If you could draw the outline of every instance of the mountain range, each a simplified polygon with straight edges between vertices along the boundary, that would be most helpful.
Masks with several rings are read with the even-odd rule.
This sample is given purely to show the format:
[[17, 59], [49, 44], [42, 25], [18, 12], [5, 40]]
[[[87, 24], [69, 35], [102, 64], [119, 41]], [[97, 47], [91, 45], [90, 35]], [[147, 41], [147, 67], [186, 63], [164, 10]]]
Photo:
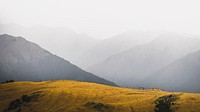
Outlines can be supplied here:
[[86, 69], [103, 61], [107, 58], [113, 55], [120, 53], [138, 45], [140, 45], [145, 44], [150, 42], [154, 39], [160, 35], [164, 33], [165, 32], [157, 31], [138, 31], [130, 30], [125, 32], [124, 32], [114, 36], [107, 39], [103, 40], [81, 55], [76, 59], [75, 59], [74, 63], [84, 69]]
[[[200, 40], [198, 36], [188, 34], [167, 32], [168, 33], [158, 32], [128, 31], [120, 34], [108, 39], [106, 39], [100, 42], [98, 40], [82, 49], [81, 46], [84, 46], [86, 38], [79, 40], [79, 36], [75, 39], [70, 40], [77, 34], [72, 31], [67, 33], [69, 41], [65, 43], [66, 39], [51, 39], [58, 41], [56, 42], [45, 40], [46, 37], [48, 39], [47, 32], [51, 31], [49, 38], [60, 37], [59, 34], [68, 30], [57, 29], [57, 33], [54, 28], [50, 30], [45, 27], [32, 28], [37, 29], [32, 36], [36, 35], [45, 37], [42, 43], [51, 46], [54, 50], [59, 52], [66, 57], [68, 53], [69, 53], [70, 60], [73, 64], [68, 61], [53, 54], [37, 45], [32, 42], [28, 41], [21, 37], [15, 37], [5, 34], [0, 36], [0, 81], [3, 82], [7, 80], [33, 80], [31, 81], [46, 80], [67, 79], [92, 82], [111, 85], [117, 85], [125, 87], [133, 87], [158, 88], [170, 91], [200, 92], [199, 86], [199, 62]], [[31, 35], [31, 31], [25, 30], [20, 32], [25, 32], [26, 35]], [[64, 53], [67, 48], [74, 49], [70, 52]], [[9, 31], [9, 30], [5, 26], [3, 32]], [[15, 27], [10, 31], [15, 31]], [[40, 31], [44, 33], [35, 33]], [[55, 44], [61, 42], [61, 45]]]
[[26, 80], [36, 81], [43, 80], [49, 80], [66, 79], [84, 81], [98, 83], [111, 85], [115, 85], [115, 84], [111, 82], [87, 72], [70, 63], [70, 62], [52, 54], [39, 46], [38, 45], [28, 41], [21, 37], [14, 37], [10, 35], [4, 34], [5, 35], [0, 35], [0, 82], [3, 82], [7, 80], [13, 80], [17, 81]]
[[[105, 60], [98, 64], [91, 66], [86, 70], [90, 72], [98, 75], [112, 81], [121, 86], [138, 87], [138, 83], [145, 79], [146, 78], [151, 76], [148, 76], [171, 64], [175, 61], [185, 56], [190, 53], [200, 50], [200, 40], [197, 38], [192, 36], [179, 34], [177, 33], [168, 33], [160, 36], [149, 43], [143, 45], [139, 45], [128, 50], [115, 55], [111, 56]], [[151, 81], [145, 80], [147, 81], [145, 82], [153, 82]], [[177, 80], [181, 80], [181, 76], [180, 78]], [[193, 74], [192, 73], [188, 74], [188, 75]], [[158, 86], [161, 87], [162, 89], [162, 86]], [[167, 87], [167, 82], [166, 85]]]
[[71, 62], [82, 54], [87, 51], [95, 45], [101, 41], [82, 33], [77, 33], [65, 27], [49, 27], [40, 25], [28, 26], [23, 26], [13, 23], [9, 23], [11, 24], [0, 24], [0, 34], [7, 34], [16, 36], [20, 36], [25, 37], [32, 42], [39, 44], [41, 47], [49, 51], [54, 53], [59, 56]]
[[161, 88], [166, 90], [175, 91], [179, 91], [196, 92], [200, 93], [199, 81], [200, 83], [200, 50], [193, 53], [189, 54], [178, 60], [163, 68], [147, 77], [145, 80], [141, 81], [141, 85], [148, 88]]

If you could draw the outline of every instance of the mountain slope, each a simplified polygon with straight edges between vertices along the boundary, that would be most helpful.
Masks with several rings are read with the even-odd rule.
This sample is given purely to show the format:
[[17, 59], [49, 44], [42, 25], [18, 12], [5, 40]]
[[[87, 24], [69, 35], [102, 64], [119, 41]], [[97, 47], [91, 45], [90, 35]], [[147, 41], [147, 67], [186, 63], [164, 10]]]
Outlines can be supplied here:
[[0, 34], [7, 34], [25, 37], [29, 40], [33, 42], [38, 44], [47, 50], [58, 55], [59, 56], [64, 58], [70, 61], [71, 62], [77, 57], [94, 46], [95, 45], [100, 41], [85, 34], [79, 34], [71, 30], [64, 27], [48, 27], [37, 25], [29, 27], [19, 26], [21, 25], [15, 24], [0, 24]]
[[154, 73], [147, 78], [143, 81], [140, 84], [146, 87], [152, 87], [161, 88], [166, 90], [175, 91], [179, 91], [196, 92], [200, 92], [200, 86], [199, 88], [200, 82], [200, 51], [197, 51], [197, 52], [190, 54], [186, 56], [179, 60], [178, 60], [164, 68]]
[[14, 37], [9, 35], [3, 34], [5, 35], [0, 35], [0, 82], [2, 82], [8, 80], [33, 80], [31, 81], [39, 80], [47, 80], [64, 79], [68, 79], [84, 81], [93, 82], [111, 85], [115, 85], [115, 84], [106, 80], [96, 76], [81, 69], [67, 61], [57, 56], [53, 55], [49, 52], [43, 49], [37, 45], [28, 41], [27, 41], [21, 37]]
[[140, 31], [134, 31], [130, 30], [130, 31], [125, 32], [112, 37], [104, 40], [99, 43], [83, 54], [73, 62], [77, 65], [85, 69], [100, 62], [101, 62], [110, 56], [117, 54], [135, 46], [147, 43], [154, 39], [161, 34], [163, 33], [161, 32], [154, 32], [148, 31], [150, 32]]
[[[42, 82], [17, 82], [6, 84], [0, 84], [0, 111], [9, 110], [13, 111], [20, 110], [23, 112], [31, 112], [29, 111], [38, 112], [59, 112], [57, 111], [66, 112], [154, 112], [155, 107], [159, 107], [160, 106], [153, 103], [159, 99], [172, 98], [176, 98], [172, 105], [171, 105], [170, 109], [176, 112], [199, 112], [200, 110], [199, 104], [200, 100], [200, 94], [194, 94], [171, 92], [167, 92], [155, 89], [145, 90], [131, 89], [114, 87], [97, 84], [83, 82], [69, 81], [46, 81]], [[165, 103], [163, 103], [162, 107], [166, 107]], [[22, 105], [18, 102], [23, 102]]]
[[168, 33], [170, 34], [165, 34], [156, 39], [150, 43], [143, 45], [138, 46], [128, 50], [119, 54], [114, 55], [106, 59], [106, 60], [99, 64], [92, 66], [89, 68], [87, 70], [93, 73], [110, 80], [122, 86], [132, 86], [130, 87], [136, 86], [136, 84], [145, 78], [149, 75], [164, 67], [181, 58], [189, 53], [193, 52], [200, 49], [200, 40], [196, 38], [190, 38], [186, 36], [180, 34], [172, 33]]

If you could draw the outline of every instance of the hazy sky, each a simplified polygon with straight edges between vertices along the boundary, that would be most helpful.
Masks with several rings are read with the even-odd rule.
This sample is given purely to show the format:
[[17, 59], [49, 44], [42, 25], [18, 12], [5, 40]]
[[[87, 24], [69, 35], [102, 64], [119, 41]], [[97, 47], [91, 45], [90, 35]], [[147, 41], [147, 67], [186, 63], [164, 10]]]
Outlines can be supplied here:
[[8, 23], [12, 22], [27, 26], [32, 25], [38, 24], [48, 26], [64, 26], [73, 30], [77, 32], [84, 33], [97, 38], [106, 38], [125, 31], [128, 30], [159, 30], [174, 31], [198, 34], [200, 35], [200, 0], [0, 0], [0, 23]]

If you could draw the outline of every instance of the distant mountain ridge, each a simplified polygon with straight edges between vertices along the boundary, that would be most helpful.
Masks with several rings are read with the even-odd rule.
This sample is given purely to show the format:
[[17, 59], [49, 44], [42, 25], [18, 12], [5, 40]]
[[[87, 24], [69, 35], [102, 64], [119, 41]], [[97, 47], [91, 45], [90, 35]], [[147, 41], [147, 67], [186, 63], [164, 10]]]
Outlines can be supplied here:
[[111, 85], [115, 85], [115, 84], [102, 78], [96, 76], [81, 69], [67, 61], [59, 57], [54, 55], [38, 46], [38, 45], [28, 41], [21, 37], [15, 37], [5, 34], [4, 35], [0, 35], [0, 82], [2, 82], [8, 80], [29, 80], [33, 81], [42, 80], [46, 80], [67, 79], [83, 81], [92, 82], [103, 84]]
[[194, 52], [200, 49], [200, 40], [197, 38], [193, 38], [193, 36], [183, 35], [175, 33], [168, 33], [162, 35], [156, 39], [151, 42], [144, 45], [140, 45], [118, 54], [112, 56], [106, 59], [106, 60], [87, 69], [90, 72], [98, 75], [112, 81], [121, 86], [123, 86], [136, 87], [139, 82], [155, 72], [183, 57], [190, 53]]
[[77, 57], [91, 48], [98, 43], [101, 41], [95, 38], [94, 38], [82, 33], [77, 33], [73, 31], [70, 29], [63, 27], [50, 27], [38, 25], [27, 27], [16, 24], [9, 23], [11, 24], [0, 24], [0, 34], [9, 34], [15, 36], [19, 36], [26, 37], [26, 39], [27, 39], [38, 44], [43, 48], [44, 48], [49, 51], [54, 53], [61, 57], [70, 61], [71, 62]]
[[189, 54], [178, 60], [160, 70], [152, 74], [144, 80], [140, 82], [140, 85], [149, 88], [153, 88], [151, 87], [158, 88], [162, 88], [166, 90], [173, 91], [179, 91], [196, 92], [200, 93], [200, 86], [199, 88], [200, 82], [200, 50], [193, 53]]
[[78, 57], [74, 62], [76, 64], [82, 68], [86, 69], [103, 61], [107, 58], [113, 55], [120, 53], [138, 45], [146, 44], [146, 43], [150, 42], [154, 39], [162, 34], [163, 34], [163, 32], [149, 31], [138, 31], [130, 30], [125, 32], [124, 32], [107, 39], [104, 40], [100, 42], [96, 45]]

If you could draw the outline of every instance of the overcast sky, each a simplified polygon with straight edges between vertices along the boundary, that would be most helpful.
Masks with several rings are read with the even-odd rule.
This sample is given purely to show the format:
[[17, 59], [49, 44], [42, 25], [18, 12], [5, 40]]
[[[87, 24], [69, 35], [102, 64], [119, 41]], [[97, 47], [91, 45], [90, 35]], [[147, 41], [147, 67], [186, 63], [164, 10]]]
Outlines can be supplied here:
[[182, 32], [196, 34], [200, 34], [200, 0], [0, 0], [0, 23], [16, 23], [28, 26], [37, 24], [47, 26], [64, 26], [73, 30], [81, 33], [85, 33], [96, 38], [101, 38], [103, 39], [128, 30], [161, 30]]

